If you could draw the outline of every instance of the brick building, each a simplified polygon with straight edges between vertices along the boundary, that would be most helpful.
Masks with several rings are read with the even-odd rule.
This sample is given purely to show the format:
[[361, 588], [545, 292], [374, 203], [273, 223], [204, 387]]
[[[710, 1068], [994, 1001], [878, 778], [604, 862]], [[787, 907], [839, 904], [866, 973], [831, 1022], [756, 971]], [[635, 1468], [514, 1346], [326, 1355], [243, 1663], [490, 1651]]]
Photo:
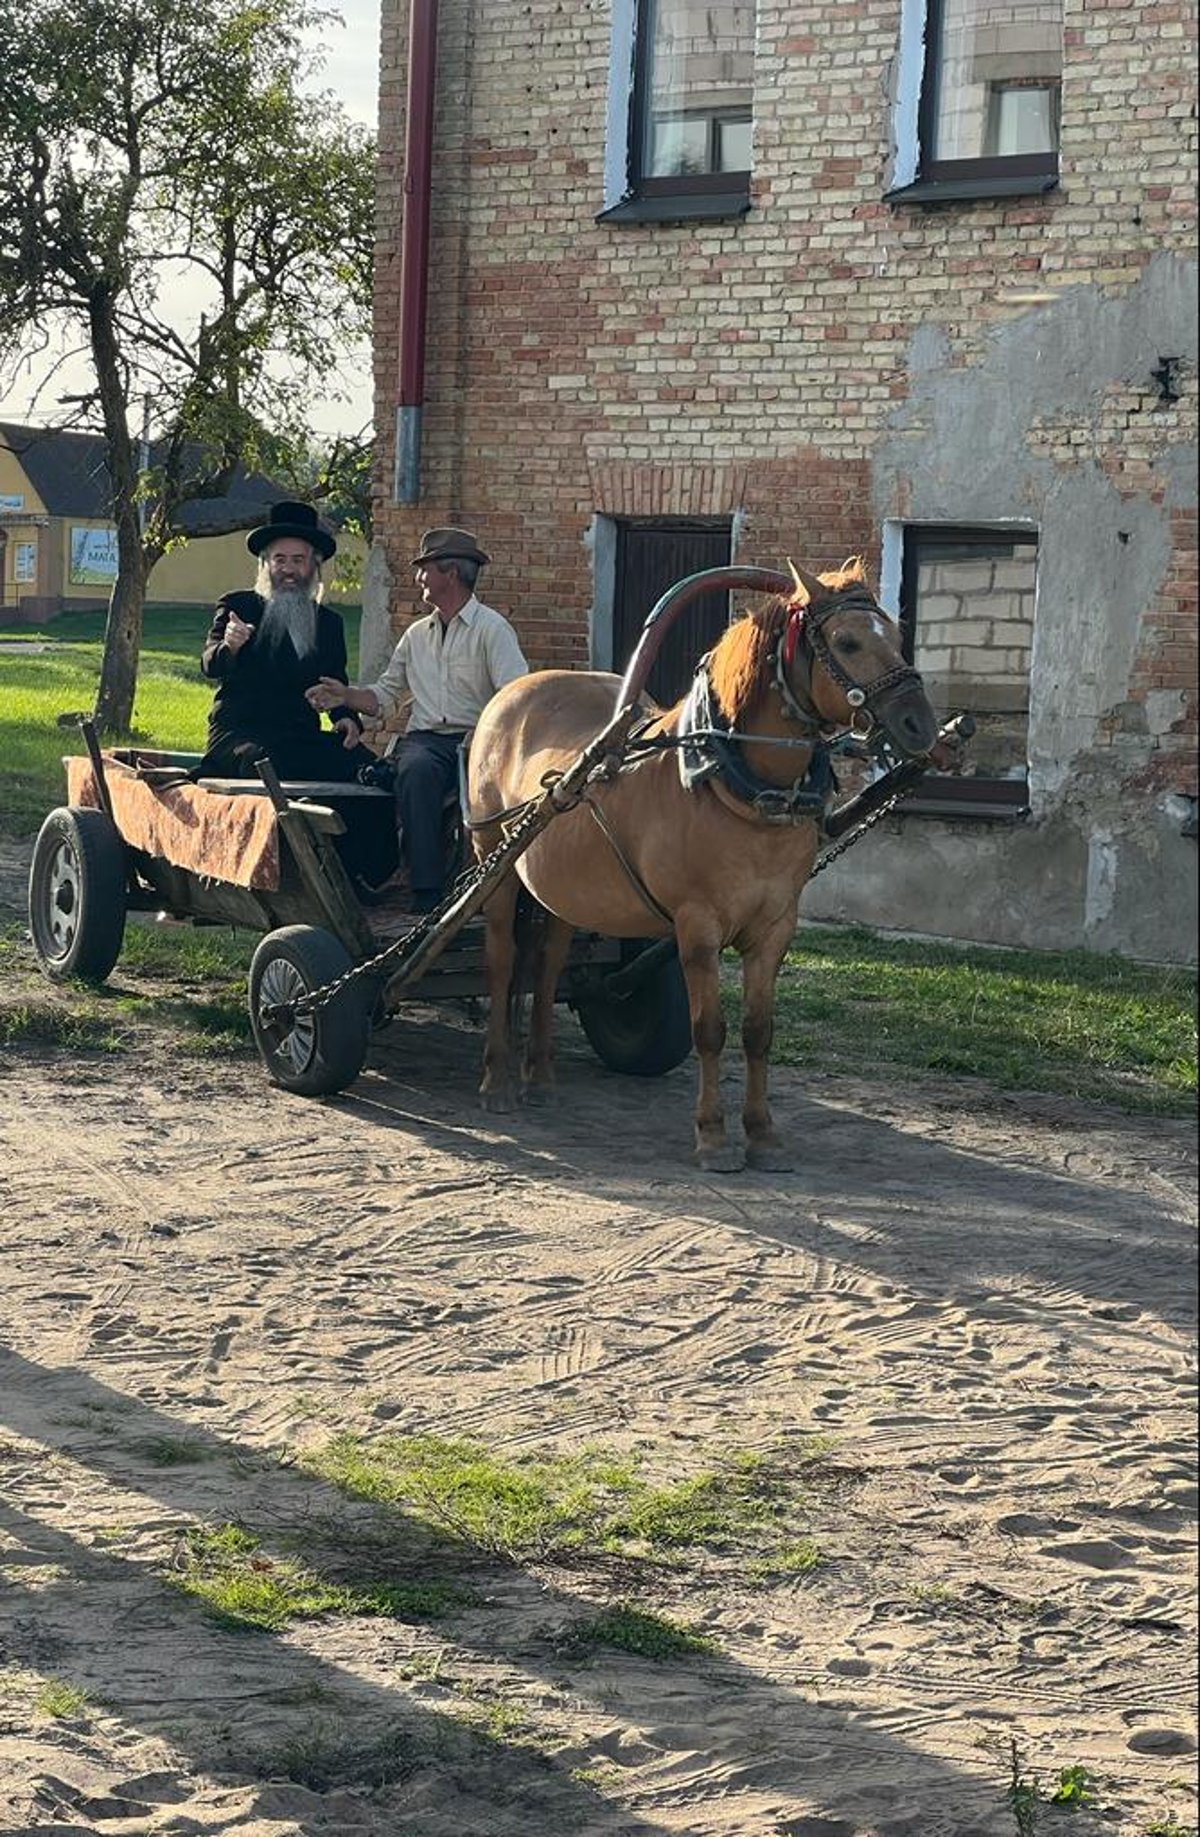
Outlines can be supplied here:
[[[376, 376], [381, 492], [363, 641], [376, 658], [414, 607], [407, 561], [424, 526], [465, 522], [494, 554], [485, 597], [512, 613], [533, 664], [620, 668], [658, 591], [687, 572], [724, 561], [823, 568], [863, 551], [944, 711], [971, 708], [981, 724], [968, 780], [935, 784], [805, 894], [804, 913], [1001, 943], [1087, 946], [1171, 961], [1196, 955], [1196, 508], [1195, 9], [1183, 0], [653, 0], [383, 0]], [[651, 687], [668, 696], [730, 610], [719, 598], [692, 615]], [[402, 261], [406, 170], [410, 231], [429, 199], [426, 316]], [[431, 181], [423, 191], [411, 136], [432, 88]]]

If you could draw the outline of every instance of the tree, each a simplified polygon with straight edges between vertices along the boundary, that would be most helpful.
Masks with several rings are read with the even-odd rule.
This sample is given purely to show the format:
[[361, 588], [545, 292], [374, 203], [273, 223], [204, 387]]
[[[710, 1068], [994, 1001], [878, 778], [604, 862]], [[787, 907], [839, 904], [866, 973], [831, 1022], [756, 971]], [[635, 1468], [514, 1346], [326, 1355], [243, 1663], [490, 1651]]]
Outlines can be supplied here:
[[[300, 86], [314, 66], [302, 36], [324, 17], [288, 0], [205, 0], [181, 9], [175, 0], [0, 0], [0, 352], [28, 348], [51, 322], [79, 330], [93, 382], [73, 403], [73, 425], [99, 428], [105, 438], [118, 554], [96, 713], [102, 731], [127, 731], [131, 723], [147, 581], [152, 566], [182, 535], [181, 506], [225, 494], [237, 465], [286, 473], [291, 446], [306, 439], [306, 407], [313, 383], [368, 333], [373, 232], [372, 140], [330, 98], [305, 95]], [[143, 401], [150, 403], [156, 428], [153, 465], [146, 465], [139, 438]]]

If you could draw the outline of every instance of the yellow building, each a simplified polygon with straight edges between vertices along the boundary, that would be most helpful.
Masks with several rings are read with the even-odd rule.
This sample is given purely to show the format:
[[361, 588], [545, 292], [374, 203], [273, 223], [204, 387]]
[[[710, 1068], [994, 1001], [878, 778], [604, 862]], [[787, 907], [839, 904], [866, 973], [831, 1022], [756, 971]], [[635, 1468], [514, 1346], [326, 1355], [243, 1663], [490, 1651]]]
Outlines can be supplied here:
[[[44, 624], [64, 610], [105, 609], [116, 573], [116, 537], [109, 511], [109, 486], [102, 439], [97, 435], [0, 423], [0, 622]], [[189, 539], [158, 562], [149, 579], [148, 600], [158, 604], [208, 604], [230, 588], [253, 586], [255, 564], [245, 547], [245, 531], [264, 520], [270, 504], [293, 494], [261, 476], [238, 473], [226, 497], [195, 501], [183, 508]], [[359, 539], [339, 533], [339, 560], [359, 561], [359, 580], [365, 551]], [[359, 587], [341, 590], [336, 569], [326, 577], [327, 595], [335, 601], [359, 601]], [[214, 525], [225, 526], [224, 533], [211, 533]]]

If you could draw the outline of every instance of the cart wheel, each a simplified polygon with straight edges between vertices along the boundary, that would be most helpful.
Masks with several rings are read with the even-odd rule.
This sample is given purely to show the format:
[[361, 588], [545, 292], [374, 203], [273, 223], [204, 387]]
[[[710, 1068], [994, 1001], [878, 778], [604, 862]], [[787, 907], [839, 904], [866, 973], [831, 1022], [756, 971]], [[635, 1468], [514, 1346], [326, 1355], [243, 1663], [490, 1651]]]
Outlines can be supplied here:
[[122, 949], [127, 907], [127, 864], [124, 844], [112, 819], [102, 810], [79, 807], [61, 807], [49, 812], [37, 836], [30, 870], [28, 908], [31, 937], [45, 974], [58, 981], [73, 977], [102, 983], [114, 966]]
[[[672, 955], [626, 996], [606, 999], [603, 994], [592, 994], [577, 1003], [578, 1016], [586, 1037], [603, 1064], [613, 1071], [647, 1077], [662, 1075], [680, 1065], [692, 1048], [691, 1016], [686, 985], [679, 959]], [[633, 940], [622, 948], [623, 965], [634, 960], [651, 943]]]
[[364, 1065], [376, 985], [361, 979], [351, 984], [325, 1005], [313, 1011], [275, 1017], [265, 1011], [289, 1006], [310, 992], [334, 982], [352, 966], [352, 958], [336, 936], [321, 928], [297, 924], [267, 933], [254, 952], [249, 975], [249, 1008], [255, 1042], [272, 1081], [288, 1090], [311, 1097], [342, 1091], [354, 1081]]

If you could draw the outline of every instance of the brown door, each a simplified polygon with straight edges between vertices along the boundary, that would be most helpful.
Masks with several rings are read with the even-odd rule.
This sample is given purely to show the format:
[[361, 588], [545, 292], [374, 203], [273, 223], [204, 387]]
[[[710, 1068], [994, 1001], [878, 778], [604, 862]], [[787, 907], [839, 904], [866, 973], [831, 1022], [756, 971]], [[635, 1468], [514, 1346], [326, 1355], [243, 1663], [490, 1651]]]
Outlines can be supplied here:
[[[617, 532], [613, 618], [613, 669], [622, 673], [641, 634], [644, 621], [665, 590], [698, 571], [730, 564], [731, 531], [729, 521], [672, 520], [620, 521]], [[671, 705], [685, 693], [700, 657], [709, 650], [727, 626], [730, 611], [727, 592], [708, 593], [684, 608], [664, 641], [648, 680], [648, 693], [662, 705]]]

